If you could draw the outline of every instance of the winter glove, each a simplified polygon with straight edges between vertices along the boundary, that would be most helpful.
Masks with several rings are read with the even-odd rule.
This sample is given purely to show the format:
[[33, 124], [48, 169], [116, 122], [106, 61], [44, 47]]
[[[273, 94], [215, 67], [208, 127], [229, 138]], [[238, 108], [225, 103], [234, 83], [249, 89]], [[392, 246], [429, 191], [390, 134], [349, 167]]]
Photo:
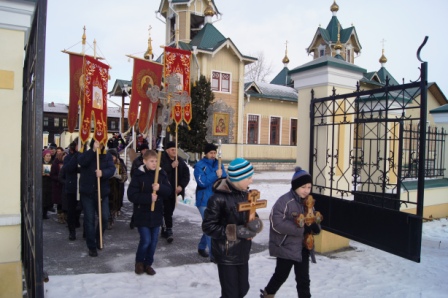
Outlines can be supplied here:
[[238, 225], [236, 228], [236, 234], [237, 238], [245, 239], [252, 238], [256, 236], [256, 232], [253, 231], [243, 225]]
[[247, 223], [247, 228], [251, 231], [257, 233], [257, 234], [261, 232], [263, 228], [263, 223], [259, 218], [255, 218], [255, 219]]
[[314, 234], [319, 234], [321, 230], [318, 224], [314, 223], [312, 223], [312, 224], [308, 226], [309, 225], [305, 225], [305, 234], [311, 233]]

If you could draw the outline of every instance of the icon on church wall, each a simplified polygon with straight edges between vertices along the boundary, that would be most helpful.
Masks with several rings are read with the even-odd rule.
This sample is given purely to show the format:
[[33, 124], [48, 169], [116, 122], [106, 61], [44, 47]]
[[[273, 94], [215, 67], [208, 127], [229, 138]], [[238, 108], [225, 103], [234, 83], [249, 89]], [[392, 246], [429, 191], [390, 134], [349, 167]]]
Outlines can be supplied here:
[[229, 114], [227, 113], [214, 113], [213, 118], [213, 135], [218, 136], [227, 136], [228, 134], [229, 120]]

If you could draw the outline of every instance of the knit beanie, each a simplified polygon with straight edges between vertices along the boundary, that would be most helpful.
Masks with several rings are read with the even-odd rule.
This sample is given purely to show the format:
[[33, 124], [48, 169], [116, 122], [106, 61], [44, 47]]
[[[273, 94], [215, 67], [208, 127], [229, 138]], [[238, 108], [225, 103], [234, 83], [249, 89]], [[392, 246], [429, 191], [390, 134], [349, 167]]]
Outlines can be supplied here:
[[46, 154], [50, 154], [51, 156], [51, 151], [48, 149], [46, 149], [42, 151], [42, 157], [45, 157]]
[[295, 190], [300, 187], [308, 183], [311, 183], [312, 185], [312, 179], [311, 175], [300, 167], [296, 167], [295, 170], [295, 172], [292, 178], [291, 185], [292, 185], [292, 189]]
[[243, 158], [236, 158], [229, 164], [227, 172], [230, 181], [233, 182], [237, 182], [250, 177], [252, 176], [254, 172], [253, 167], [250, 162], [246, 160]]
[[206, 154], [211, 151], [217, 151], [217, 146], [212, 143], [207, 143], [204, 148], [204, 154]]

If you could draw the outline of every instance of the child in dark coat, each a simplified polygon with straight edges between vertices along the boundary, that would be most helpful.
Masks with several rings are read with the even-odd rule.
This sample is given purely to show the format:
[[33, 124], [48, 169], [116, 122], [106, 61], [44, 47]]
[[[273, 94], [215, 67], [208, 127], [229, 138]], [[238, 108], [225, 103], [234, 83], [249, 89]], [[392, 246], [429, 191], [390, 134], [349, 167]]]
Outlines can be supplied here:
[[[136, 255], [135, 273], [140, 275], [145, 272], [149, 275], [153, 275], [156, 273], [152, 267], [155, 251], [157, 245], [159, 232], [163, 221], [163, 199], [167, 197], [171, 194], [171, 187], [166, 174], [161, 168], [159, 171], [158, 181], [155, 181], [155, 176], [157, 164], [157, 153], [153, 150], [147, 150], [143, 156], [143, 163], [135, 172], [129, 185], [127, 193], [129, 201], [134, 204], [133, 212], [135, 228], [136, 226], [140, 235], [140, 239]], [[151, 212], [151, 206], [154, 201], [155, 208]]]
[[[318, 216], [313, 207], [308, 205], [308, 200], [312, 187], [312, 178], [310, 174], [299, 167], [295, 167], [295, 172], [292, 178], [290, 191], [280, 197], [276, 202], [272, 208], [270, 216], [269, 252], [271, 256], [276, 257], [276, 267], [273, 275], [265, 288], [261, 290], [260, 298], [272, 298], [277, 292], [288, 277], [293, 266], [294, 269], [298, 297], [302, 298], [311, 297], [310, 288], [309, 263], [310, 256], [315, 264], [314, 249], [314, 242], [307, 243], [308, 235], [316, 235], [320, 233], [321, 229], [320, 224], [323, 216]], [[316, 215], [316, 217], [308, 217], [308, 211]]]

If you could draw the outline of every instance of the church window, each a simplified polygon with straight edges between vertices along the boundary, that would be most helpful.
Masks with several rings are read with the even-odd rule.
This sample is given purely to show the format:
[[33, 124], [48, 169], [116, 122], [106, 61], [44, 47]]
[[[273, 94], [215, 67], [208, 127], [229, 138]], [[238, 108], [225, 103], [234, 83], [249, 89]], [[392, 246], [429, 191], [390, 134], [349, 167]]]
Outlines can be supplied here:
[[214, 71], [212, 73], [211, 88], [213, 91], [229, 93], [231, 92], [231, 83], [230, 85], [231, 79], [231, 74]]
[[116, 129], [116, 123], [113, 119], [111, 122], [111, 129]]
[[63, 128], [67, 127], [67, 120], [68, 119], [64, 118], [62, 120], [62, 127], [65, 127]]
[[319, 45], [318, 49], [319, 53], [319, 57], [321, 57], [325, 56], [325, 49], [326, 49], [325, 45], [321, 44], [322, 45]]
[[297, 145], [297, 119], [291, 119], [290, 128], [290, 145], [295, 146]]
[[273, 145], [279, 145], [280, 143], [280, 117], [271, 117], [270, 120], [270, 144]]
[[253, 115], [249, 114], [248, 117], [248, 124], [247, 139], [247, 143], [250, 144], [258, 144], [259, 126], [259, 116], [257, 115]]
[[44, 117], [43, 122], [43, 126], [48, 126], [48, 123], [49, 121], [48, 117]]
[[351, 63], [351, 51], [349, 48], [346, 52], [346, 61], [350, 63]]
[[54, 127], [59, 127], [59, 118], [54, 118]]

